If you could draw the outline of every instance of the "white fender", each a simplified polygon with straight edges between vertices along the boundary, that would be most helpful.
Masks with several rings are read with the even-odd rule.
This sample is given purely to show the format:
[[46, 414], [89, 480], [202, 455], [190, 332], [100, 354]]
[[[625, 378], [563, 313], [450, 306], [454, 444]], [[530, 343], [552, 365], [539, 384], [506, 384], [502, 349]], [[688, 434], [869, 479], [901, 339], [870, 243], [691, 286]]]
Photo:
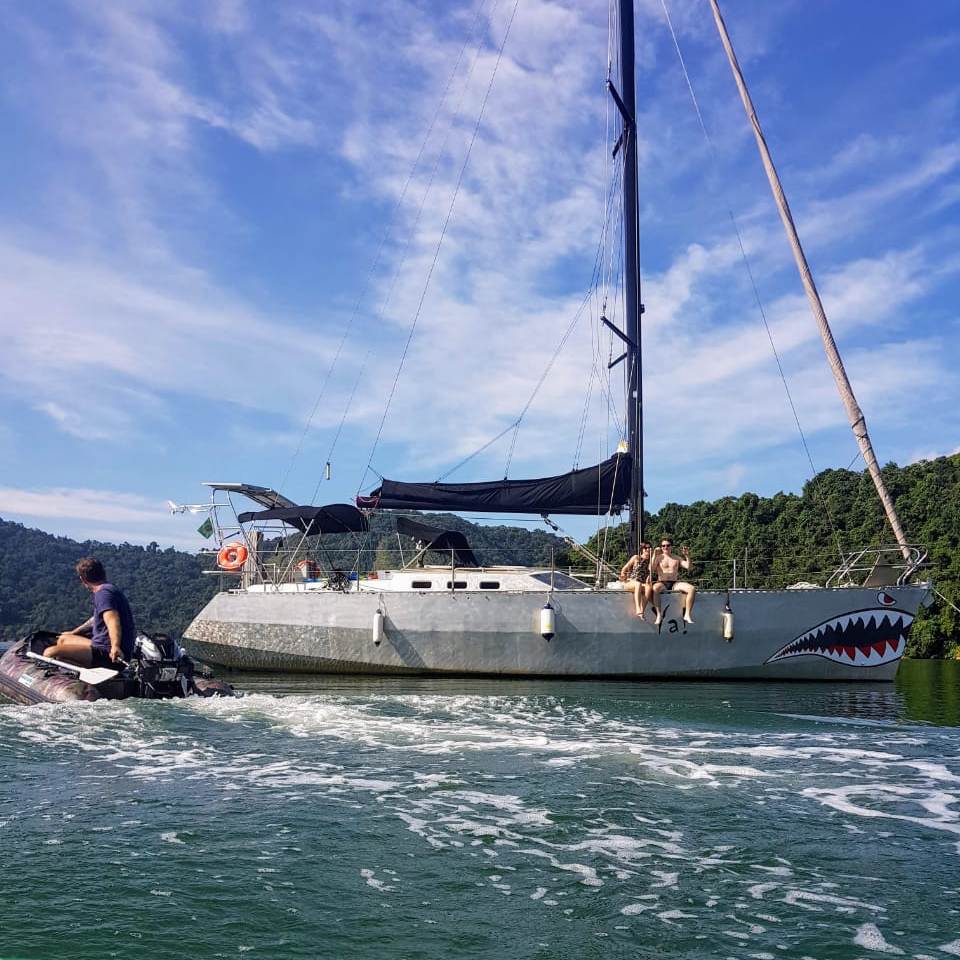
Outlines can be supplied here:
[[374, 645], [379, 646], [384, 637], [384, 615], [379, 609], [373, 614], [372, 637]]
[[541, 609], [539, 621], [541, 636], [548, 641], [552, 639], [555, 635], [556, 630], [555, 613], [554, 609], [549, 602]]
[[726, 641], [730, 641], [734, 640], [735, 626], [734, 614], [727, 605], [722, 615], [722, 633], [723, 637]]

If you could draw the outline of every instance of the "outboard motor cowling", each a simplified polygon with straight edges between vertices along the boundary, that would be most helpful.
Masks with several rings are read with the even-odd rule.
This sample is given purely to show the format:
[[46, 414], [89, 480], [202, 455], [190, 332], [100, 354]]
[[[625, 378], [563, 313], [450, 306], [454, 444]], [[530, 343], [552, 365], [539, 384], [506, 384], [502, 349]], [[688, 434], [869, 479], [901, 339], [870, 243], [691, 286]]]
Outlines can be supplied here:
[[186, 697], [193, 687], [194, 665], [181, 646], [171, 637], [165, 634], [148, 635], [139, 634], [136, 641], [133, 662], [140, 687], [140, 695], [147, 698]]

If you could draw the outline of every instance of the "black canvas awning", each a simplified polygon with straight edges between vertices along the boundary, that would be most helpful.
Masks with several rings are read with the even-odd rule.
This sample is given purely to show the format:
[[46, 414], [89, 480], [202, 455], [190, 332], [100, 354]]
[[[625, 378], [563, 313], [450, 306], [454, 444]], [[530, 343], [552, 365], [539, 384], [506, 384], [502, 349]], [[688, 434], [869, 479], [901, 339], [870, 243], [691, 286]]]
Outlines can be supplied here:
[[443, 483], [409, 483], [385, 479], [368, 497], [357, 497], [357, 505], [364, 509], [387, 509], [496, 512], [505, 513], [600, 515], [619, 512], [629, 501], [631, 482], [631, 465], [627, 454], [617, 454], [598, 465], [547, 478], [457, 484]]
[[204, 485], [209, 487], [215, 491], [222, 491], [240, 494], [252, 500], [265, 508], [284, 507], [295, 507], [294, 502], [276, 491], [269, 488], [238, 482], [205, 482]]
[[427, 549], [453, 552], [456, 565], [464, 567], [477, 567], [479, 564], [463, 532], [435, 528], [405, 517], [397, 517], [397, 533], [411, 537], [418, 541]]
[[310, 536], [322, 534], [338, 534], [354, 532], [365, 532], [368, 528], [367, 520], [357, 507], [350, 504], [331, 504], [324, 506], [300, 506], [280, 507], [261, 511], [247, 512], [237, 515], [240, 523], [267, 521], [280, 521], [296, 528]]

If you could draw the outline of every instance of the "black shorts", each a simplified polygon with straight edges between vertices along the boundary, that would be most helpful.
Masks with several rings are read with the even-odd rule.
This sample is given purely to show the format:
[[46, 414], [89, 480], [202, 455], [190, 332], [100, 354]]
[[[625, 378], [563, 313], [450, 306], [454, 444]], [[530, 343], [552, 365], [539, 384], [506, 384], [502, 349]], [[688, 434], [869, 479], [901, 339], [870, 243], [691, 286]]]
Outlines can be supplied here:
[[664, 589], [664, 592], [668, 592], [672, 591], [675, 585], [676, 581], [659, 581], [662, 585]]
[[91, 646], [91, 666], [94, 668], [108, 668], [115, 669], [117, 666], [110, 656], [109, 651], [97, 646]]

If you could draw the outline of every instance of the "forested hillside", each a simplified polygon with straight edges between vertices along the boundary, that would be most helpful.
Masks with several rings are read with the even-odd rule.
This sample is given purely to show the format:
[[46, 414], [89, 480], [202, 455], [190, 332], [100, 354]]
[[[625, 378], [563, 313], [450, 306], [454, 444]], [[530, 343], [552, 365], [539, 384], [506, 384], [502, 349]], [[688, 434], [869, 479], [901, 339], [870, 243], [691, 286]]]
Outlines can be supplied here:
[[72, 629], [87, 619], [91, 612], [90, 594], [81, 586], [74, 570], [77, 560], [85, 556], [95, 556], [103, 562], [110, 579], [126, 592], [134, 608], [138, 626], [147, 630], [181, 630], [216, 590], [218, 578], [201, 576], [201, 569], [209, 564], [199, 557], [172, 549], [160, 550], [155, 543], [148, 546], [116, 545], [90, 541], [80, 543], [17, 524], [0, 520], [0, 639], [12, 640], [37, 627], [58, 630]]
[[[666, 533], [689, 547], [694, 564], [693, 578], [703, 587], [724, 588], [731, 586], [736, 557], [738, 586], [781, 587], [804, 579], [822, 584], [838, 564], [839, 552], [891, 541], [869, 476], [845, 470], [826, 470], [808, 483], [800, 494], [778, 494], [768, 499], [751, 494], [683, 505], [670, 503], [646, 518], [646, 538], [655, 542]], [[79, 557], [92, 554], [102, 559], [112, 580], [129, 594], [142, 629], [180, 632], [218, 588], [220, 578], [201, 575], [213, 559], [159, 547], [78, 542], [0, 520], [0, 639], [12, 639], [35, 627], [73, 628], [89, 615], [90, 599], [77, 580], [72, 568]], [[960, 454], [899, 468], [890, 464], [883, 472], [909, 537], [929, 550], [929, 574], [941, 592], [958, 603], [960, 596]], [[448, 514], [424, 515], [429, 525], [464, 531], [482, 563], [546, 564], [553, 549], [558, 566], [584, 566], [584, 561], [548, 532], [511, 526], [480, 526]], [[960, 649], [960, 616], [940, 599], [916, 621], [910, 648], [913, 656], [948, 656]], [[375, 516], [359, 562], [367, 570], [397, 563], [399, 545], [391, 516]], [[627, 527], [621, 524], [587, 545], [617, 568], [626, 557]], [[358, 552], [335, 538], [326, 538], [333, 559], [347, 570], [356, 562]], [[413, 542], [403, 537], [404, 556], [409, 561]], [[443, 555], [433, 554], [430, 562], [444, 562]]]

